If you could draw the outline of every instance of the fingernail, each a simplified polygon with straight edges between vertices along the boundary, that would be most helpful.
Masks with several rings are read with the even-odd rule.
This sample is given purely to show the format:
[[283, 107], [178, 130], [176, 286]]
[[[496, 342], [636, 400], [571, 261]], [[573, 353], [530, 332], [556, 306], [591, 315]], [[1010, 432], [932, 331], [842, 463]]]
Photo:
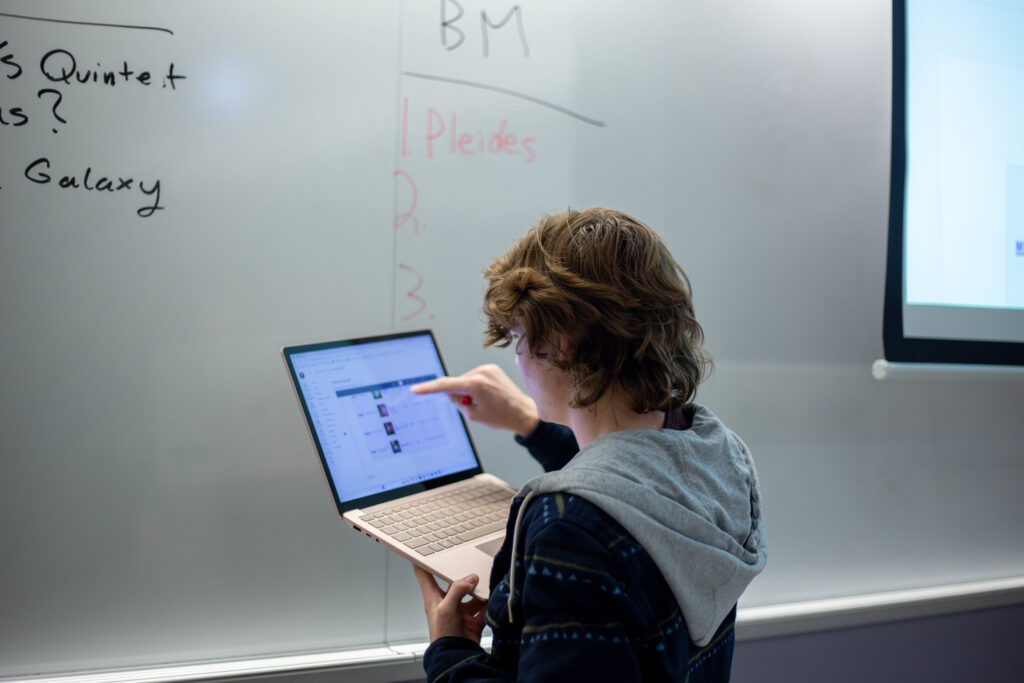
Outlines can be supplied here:
[[475, 574], [468, 576], [467, 579], [471, 584], [475, 584], [478, 583], [479, 579], [480, 578], [476, 575]]

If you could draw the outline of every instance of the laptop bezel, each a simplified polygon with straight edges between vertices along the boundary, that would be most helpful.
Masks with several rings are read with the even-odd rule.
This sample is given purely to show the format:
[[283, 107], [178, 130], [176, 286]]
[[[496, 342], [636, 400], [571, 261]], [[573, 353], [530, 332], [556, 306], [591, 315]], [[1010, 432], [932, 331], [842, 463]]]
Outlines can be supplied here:
[[432, 329], [420, 329], [372, 336], [283, 347], [281, 351], [297, 399], [301, 409], [308, 433], [315, 447], [321, 467], [335, 503], [339, 517], [351, 510], [369, 507], [471, 478], [483, 472], [478, 453], [461, 411], [458, 416], [477, 466], [432, 479], [342, 502], [318, 436], [292, 360], [292, 356], [304, 353], [419, 336], [429, 336], [442, 367], [443, 375], [449, 374]]

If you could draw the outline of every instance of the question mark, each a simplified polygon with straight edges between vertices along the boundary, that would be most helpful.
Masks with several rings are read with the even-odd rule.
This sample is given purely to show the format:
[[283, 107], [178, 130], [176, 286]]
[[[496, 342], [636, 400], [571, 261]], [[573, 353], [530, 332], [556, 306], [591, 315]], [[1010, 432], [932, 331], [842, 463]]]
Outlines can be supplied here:
[[[56, 99], [53, 104], [52, 108], [52, 112], [55, 118], [66, 125], [67, 120], [60, 116], [57, 110], [62, 101], [62, 94], [58, 90], [50, 88], [45, 88], [37, 91], [37, 97], [41, 99], [44, 94], [52, 94], [56, 96]], [[56, 134], [58, 131], [55, 127], [51, 130]]]

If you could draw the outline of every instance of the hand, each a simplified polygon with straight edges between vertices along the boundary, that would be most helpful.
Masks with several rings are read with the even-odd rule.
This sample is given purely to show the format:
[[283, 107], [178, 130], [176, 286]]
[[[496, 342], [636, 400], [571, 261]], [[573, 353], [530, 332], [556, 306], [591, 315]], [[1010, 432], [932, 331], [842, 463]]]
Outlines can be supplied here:
[[[509, 430], [526, 437], [538, 424], [539, 418], [535, 402], [516, 385], [501, 368], [492, 364], [477, 367], [457, 377], [443, 377], [410, 387], [411, 391], [416, 394], [446, 393], [466, 418], [494, 428]], [[471, 397], [468, 405], [461, 402], [464, 396]]]
[[484, 613], [487, 602], [474, 597], [463, 603], [463, 598], [471, 593], [480, 579], [474, 574], [453, 582], [447, 592], [443, 592], [432, 575], [420, 567], [413, 565], [414, 570], [424, 598], [424, 607], [427, 618], [430, 642], [448, 636], [467, 638], [479, 643], [484, 624]]

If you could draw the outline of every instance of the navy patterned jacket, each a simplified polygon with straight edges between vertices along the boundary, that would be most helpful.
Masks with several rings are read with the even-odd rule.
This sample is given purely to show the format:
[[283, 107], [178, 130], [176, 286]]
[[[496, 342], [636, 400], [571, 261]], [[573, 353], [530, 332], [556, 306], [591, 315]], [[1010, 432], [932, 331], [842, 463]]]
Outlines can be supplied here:
[[[490, 654], [468, 638], [442, 637], [430, 645], [423, 658], [428, 681], [490, 681], [497, 680], [556, 681], [683, 681], [703, 683], [729, 681], [734, 643], [735, 608], [721, 625], [709, 645], [700, 649], [691, 641], [674, 596], [646, 551], [614, 520], [587, 500], [561, 492], [533, 497], [521, 523], [517, 562], [515, 598], [508, 609], [508, 573], [514, 524], [522, 499], [513, 500], [505, 541], [494, 560], [486, 620], [494, 635]], [[543, 421], [527, 439], [516, 437], [548, 471], [559, 469], [579, 450], [570, 429]]]

